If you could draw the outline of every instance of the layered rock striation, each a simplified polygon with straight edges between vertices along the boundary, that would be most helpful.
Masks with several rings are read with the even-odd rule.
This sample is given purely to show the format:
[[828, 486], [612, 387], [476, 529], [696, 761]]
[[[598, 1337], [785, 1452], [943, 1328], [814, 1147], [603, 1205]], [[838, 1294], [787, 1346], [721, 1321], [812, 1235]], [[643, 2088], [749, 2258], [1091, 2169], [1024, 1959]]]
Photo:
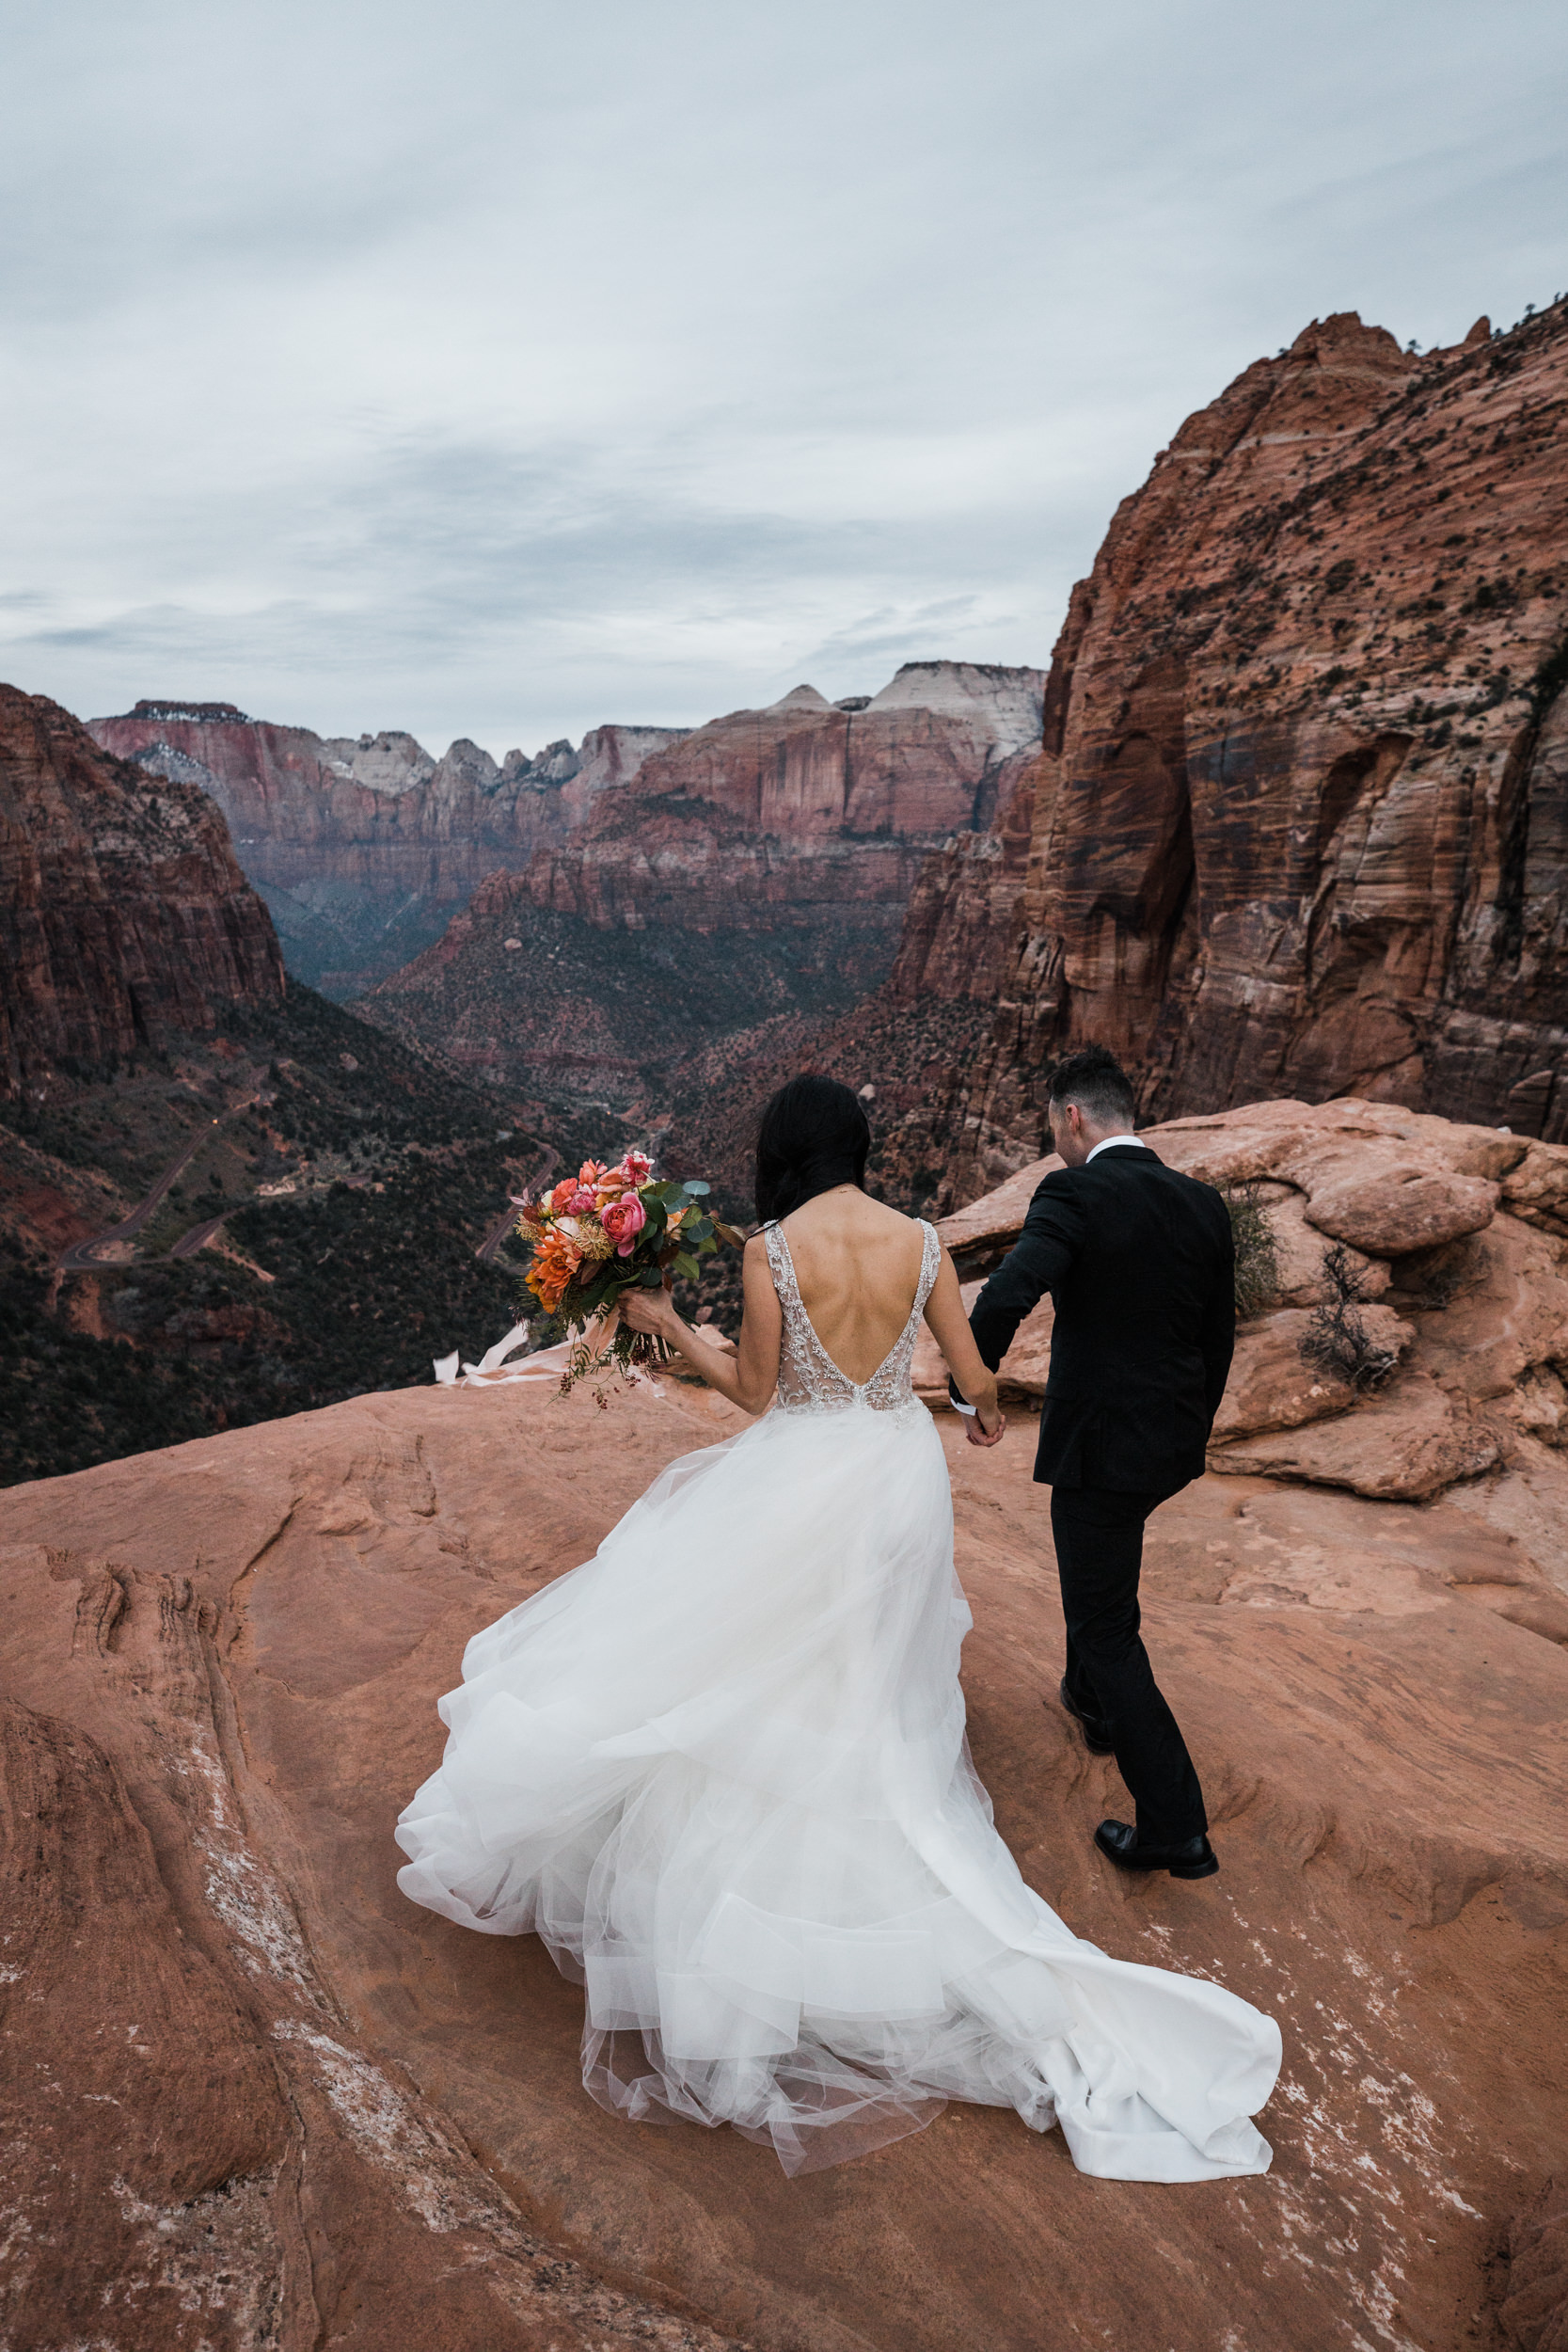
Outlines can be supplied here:
[[641, 929], [658, 924], [703, 931], [811, 922], [833, 905], [879, 905], [895, 910], [895, 929], [928, 850], [955, 831], [989, 826], [1014, 757], [1039, 739], [1042, 678], [1035, 670], [934, 661], [906, 664], [879, 694], [833, 705], [804, 684], [767, 709], [728, 713], [644, 761], [630, 788], [602, 795], [578, 834], [535, 861], [519, 894], [531, 902], [607, 927]]
[[231, 705], [143, 701], [130, 713], [89, 723], [95, 739], [120, 757], [205, 789], [224, 811], [245, 870], [271, 905], [293, 969], [337, 994], [351, 993], [396, 968], [435, 938], [482, 878], [499, 867], [523, 867], [540, 848], [563, 839], [583, 822], [598, 793], [628, 784], [645, 756], [678, 740], [683, 729], [608, 725], [590, 731], [579, 748], [561, 740], [530, 758], [515, 749], [499, 764], [476, 743], [461, 739], [436, 760], [409, 734], [393, 731], [340, 739], [249, 718]]
[[[653, 1124], [690, 1128], [681, 1104], [747, 1104], [759, 1077], [822, 1022], [847, 1015], [883, 982], [896, 952], [909, 896], [933, 847], [1014, 805], [1038, 755], [1039, 672], [931, 661], [906, 665], [879, 694], [834, 705], [802, 686], [768, 709], [729, 714], [647, 758], [630, 780], [598, 794], [583, 825], [560, 847], [540, 852], [526, 871], [490, 875], [439, 940], [363, 999], [365, 1014], [496, 1076], [554, 1095], [559, 1108], [584, 1095]], [[723, 1182], [750, 1150], [704, 1132], [693, 1146]]]
[[1160, 1118], [1274, 1093], [1321, 1099], [1344, 1090], [1551, 1137], [1568, 1136], [1568, 1089], [1557, 1076], [1568, 1024], [1564, 846], [1568, 828], [1568, 303], [1497, 338], [1480, 322], [1463, 345], [1419, 357], [1350, 313], [1313, 323], [1286, 353], [1257, 362], [1181, 430], [1115, 518], [1090, 576], [1076, 588], [1053, 658], [1025, 846], [1022, 815], [959, 840], [917, 883], [893, 989], [904, 1006], [988, 995], [998, 1016], [975, 1068], [949, 1161], [950, 1198], [994, 1180], [1039, 1149], [1041, 1073], [1059, 1052], [1090, 1038], [1111, 1043], [1137, 1072], [1145, 1112]]
[[75, 719], [47, 699], [0, 686], [0, 1093], [14, 1098], [43, 1089], [61, 1062], [98, 1067], [164, 1041], [171, 1033], [211, 1031], [222, 1006], [261, 1008], [282, 1001], [284, 979], [277, 941], [266, 908], [239, 868], [221, 811], [196, 787], [105, 755]]

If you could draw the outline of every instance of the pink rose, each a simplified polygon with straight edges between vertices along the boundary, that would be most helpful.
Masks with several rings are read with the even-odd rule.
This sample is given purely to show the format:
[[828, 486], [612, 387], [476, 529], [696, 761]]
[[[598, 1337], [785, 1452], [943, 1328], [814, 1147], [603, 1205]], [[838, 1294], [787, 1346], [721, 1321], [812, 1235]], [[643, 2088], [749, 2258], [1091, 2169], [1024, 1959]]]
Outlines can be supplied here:
[[648, 1156], [635, 1150], [628, 1150], [620, 1164], [620, 1171], [632, 1185], [641, 1185], [652, 1173], [652, 1161]]
[[571, 1195], [567, 1206], [567, 1214], [581, 1215], [593, 1211], [595, 1205], [595, 1194], [592, 1186], [579, 1184]]
[[637, 1234], [646, 1224], [646, 1216], [641, 1203], [635, 1194], [629, 1194], [604, 1206], [600, 1212], [600, 1220], [604, 1229], [617, 1244], [617, 1254], [624, 1257], [631, 1255]]

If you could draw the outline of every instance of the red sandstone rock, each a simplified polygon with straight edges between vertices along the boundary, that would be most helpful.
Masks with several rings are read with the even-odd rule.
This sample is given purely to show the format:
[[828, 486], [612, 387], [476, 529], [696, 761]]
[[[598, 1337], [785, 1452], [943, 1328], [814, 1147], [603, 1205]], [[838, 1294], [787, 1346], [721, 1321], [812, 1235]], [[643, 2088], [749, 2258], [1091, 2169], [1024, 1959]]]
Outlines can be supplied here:
[[[1560, 2163], [1568, 2100], [1560, 2023], [1568, 1858], [1559, 1790], [1568, 1756], [1568, 1650], [1549, 1629], [1567, 1573], [1548, 1448], [1420, 1508], [1244, 1476], [1200, 1481], [1150, 1521], [1144, 1620], [1206, 1781], [1224, 1869], [1216, 1887], [1122, 1882], [1096, 1858], [1088, 1833], [1123, 1792], [1053, 1705], [1062, 1638], [1027, 1414], [994, 1454], [975, 1454], [947, 1414], [961, 1570], [977, 1619], [964, 1655], [971, 1743], [1024, 1872], [1085, 1935], [1119, 1955], [1209, 1971], [1281, 2017], [1287, 2065], [1264, 2124], [1277, 2153], [1269, 2178], [1192, 2191], [1092, 2182], [1006, 2112], [955, 2106], [928, 2131], [833, 2173], [786, 2182], [770, 2154], [719, 2132], [629, 2127], [590, 2105], [578, 2079], [581, 1999], [534, 1944], [468, 1936], [397, 1895], [391, 1820], [442, 1745], [434, 1708], [471, 1631], [581, 1557], [662, 1462], [736, 1425], [702, 1392], [562, 1400], [549, 1391], [429, 1391], [372, 1397], [0, 1496], [0, 1689], [10, 1701], [3, 1832], [14, 1884], [0, 2023], [8, 2096], [7, 2195], [29, 2225], [8, 2257], [6, 2328], [20, 2345], [112, 2340], [120, 2352], [346, 2345], [578, 2352], [738, 2340], [813, 2352], [1039, 2352], [1043, 2337], [1200, 2352], [1231, 2341], [1293, 2352], [1388, 2333], [1432, 2346], [1486, 2341], [1496, 2251]], [[1504, 2310], [1522, 2329], [1555, 2310], [1555, 2204], [1518, 2223]]]
[[[1028, 851], [967, 835], [917, 885], [895, 986], [916, 1020], [922, 1002], [990, 992], [997, 1019], [971, 1082], [949, 1177], [959, 1198], [1040, 1149], [1042, 1069], [1078, 1040], [1110, 1042], [1138, 1073], [1145, 1111], [1154, 1117], [1269, 1095], [1354, 1092], [1559, 1139], [1568, 1135], [1568, 1091], [1559, 1075], [1568, 1015], [1564, 844], [1568, 844], [1568, 304], [1503, 336], [1418, 358], [1350, 313], [1312, 324], [1279, 358], [1259, 361], [1178, 433], [1141, 490], [1122, 502], [1090, 577], [1075, 590], [1053, 661]], [[997, 881], [1003, 867], [1018, 909], [981, 982], [966, 943], [997, 936]]]
[[[1243, 1435], [1291, 1429], [1353, 1408], [1357, 1397], [1349, 1382], [1306, 1361], [1301, 1351], [1314, 1318], [1299, 1309], [1285, 1309], [1241, 1326], [1228, 1382], [1213, 1427], [1215, 1445]], [[1416, 1336], [1413, 1327], [1387, 1307], [1370, 1306], [1360, 1310], [1362, 1324], [1371, 1347], [1395, 1358], [1404, 1355]]]
[[[1486, 1130], [1350, 1098], [1319, 1106], [1275, 1101], [1144, 1130], [1146, 1140], [1170, 1164], [1207, 1182], [1254, 1187], [1275, 1237], [1278, 1276], [1275, 1311], [1240, 1328], [1235, 1367], [1214, 1432], [1213, 1470], [1347, 1487], [1372, 1498], [1425, 1498], [1517, 1455], [1519, 1438], [1568, 1437], [1568, 1269], [1562, 1239], [1495, 1208], [1502, 1187], [1546, 1148]], [[1388, 1386], [1360, 1397], [1305, 1363], [1298, 1353], [1311, 1308], [1333, 1295], [1323, 1263], [1336, 1228], [1379, 1241], [1386, 1257], [1348, 1250], [1346, 1263], [1369, 1343], [1409, 1359]], [[939, 1226], [963, 1270], [995, 1264], [1021, 1229], [1031, 1196], [1055, 1158], [1034, 1163]], [[1040, 1323], [1007, 1367], [1013, 1392], [1042, 1393], [1049, 1367], [1048, 1323]], [[1552, 1177], [1528, 1176], [1522, 1199], [1539, 1214]], [[925, 1392], [936, 1400], [944, 1389], [933, 1353], [923, 1365]]]
[[1498, 2314], [1507, 2340], [1519, 2352], [1568, 2352], [1568, 2175], [1551, 2179], [1513, 2223], [1509, 2242], [1508, 2293]]
[[597, 794], [627, 786], [647, 755], [679, 740], [684, 729], [610, 725], [589, 731], [578, 752], [562, 741], [531, 758], [511, 751], [500, 766], [478, 745], [461, 739], [437, 761], [404, 732], [324, 739], [309, 730], [251, 720], [231, 707], [142, 703], [131, 714], [90, 721], [90, 733], [107, 751], [210, 792], [227, 817], [248, 876], [265, 890], [302, 895], [305, 911], [330, 904], [344, 931], [343, 951], [374, 965], [374, 935], [413, 905], [424, 909], [427, 926], [464, 905], [478, 881], [499, 867], [522, 868], [541, 846], [560, 841], [583, 821]]
[[1039, 730], [1039, 672], [932, 661], [908, 664], [863, 707], [846, 709], [801, 687], [767, 710], [741, 710], [711, 722], [642, 763], [630, 788], [601, 794], [581, 832], [561, 850], [541, 855], [528, 876], [527, 894], [534, 902], [605, 926], [674, 923], [699, 930], [770, 925], [785, 911], [870, 901], [905, 905], [927, 850], [958, 829], [988, 823], [1005, 785], [1009, 800]]
[[1418, 1163], [1383, 1160], [1370, 1168], [1355, 1165], [1355, 1155], [1346, 1154], [1314, 1173], [1318, 1179], [1310, 1187], [1307, 1217], [1318, 1230], [1368, 1254], [1393, 1257], [1441, 1245], [1481, 1229], [1491, 1221], [1499, 1196], [1497, 1184], [1422, 1168]]
[[193, 785], [162, 779], [103, 753], [77, 722], [54, 703], [0, 686], [0, 1093], [17, 1095], [42, 1084], [62, 1056], [97, 1064], [178, 1031], [211, 1030], [219, 1005], [275, 1003], [283, 993], [282, 967], [270, 916], [238, 867], [221, 813]]
[[1503, 1195], [1511, 1213], [1524, 1221], [1560, 1234], [1568, 1234], [1568, 1147], [1531, 1143], [1520, 1164], [1503, 1179]]

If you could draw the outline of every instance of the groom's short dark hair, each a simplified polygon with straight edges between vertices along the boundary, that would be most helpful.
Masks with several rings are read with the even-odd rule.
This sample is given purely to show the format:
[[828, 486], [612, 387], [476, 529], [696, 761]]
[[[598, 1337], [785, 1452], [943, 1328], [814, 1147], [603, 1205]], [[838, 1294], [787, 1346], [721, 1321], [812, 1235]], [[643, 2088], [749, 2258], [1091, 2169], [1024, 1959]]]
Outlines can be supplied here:
[[1104, 1046], [1091, 1045], [1060, 1060], [1053, 1071], [1048, 1090], [1048, 1105], [1054, 1107], [1070, 1101], [1098, 1124], [1122, 1123], [1131, 1131], [1135, 1116], [1135, 1098], [1132, 1084], [1114, 1055]]

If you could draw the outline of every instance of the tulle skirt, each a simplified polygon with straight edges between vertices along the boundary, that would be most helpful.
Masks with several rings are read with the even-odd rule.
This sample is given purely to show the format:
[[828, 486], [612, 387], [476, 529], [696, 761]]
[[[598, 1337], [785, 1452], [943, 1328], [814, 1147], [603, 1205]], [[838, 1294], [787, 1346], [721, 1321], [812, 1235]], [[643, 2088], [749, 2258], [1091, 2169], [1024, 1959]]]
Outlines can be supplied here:
[[895, 1412], [777, 1409], [733, 1439], [672, 1463], [586, 1563], [475, 1636], [440, 1712], [450, 1733], [443, 1762], [399, 1819], [400, 1886], [414, 1900], [480, 1933], [539, 1933], [566, 1975], [585, 1985], [584, 2086], [601, 2105], [630, 2119], [724, 2123], [773, 2147], [787, 2172], [831, 2165], [924, 2126], [951, 2097], [1013, 2107], [1033, 2129], [1059, 2127], [1081, 2170], [1128, 2180], [1189, 2181], [1263, 2171], [1271, 2152], [1249, 2120], [1271, 2094], [1281, 2055], [1275, 2022], [1215, 1984], [1112, 1959], [1074, 1935], [1021, 1877], [968, 1756], [958, 1662], [970, 1614], [953, 1570], [951, 1492], [941, 1441], [924, 1406]]

